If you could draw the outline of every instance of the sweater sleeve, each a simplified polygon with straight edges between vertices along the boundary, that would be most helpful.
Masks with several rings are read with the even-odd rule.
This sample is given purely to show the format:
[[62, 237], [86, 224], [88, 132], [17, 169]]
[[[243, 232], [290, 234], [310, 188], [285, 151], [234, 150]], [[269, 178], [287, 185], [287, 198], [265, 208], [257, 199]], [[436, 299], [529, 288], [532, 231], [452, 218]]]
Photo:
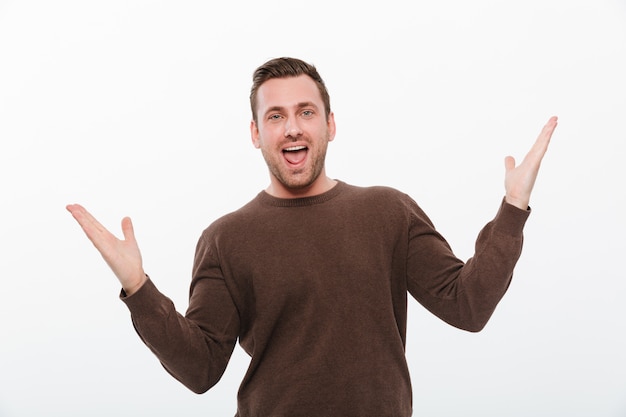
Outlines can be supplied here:
[[409, 253], [407, 261], [407, 287], [414, 298], [435, 315], [453, 326], [470, 331], [480, 331], [487, 323], [509, 286], [515, 265], [521, 254], [523, 239], [522, 231], [531, 209], [522, 210], [503, 201], [495, 217], [480, 231], [475, 246], [474, 256], [464, 262], [456, 257], [443, 237], [436, 231], [427, 217], [419, 208], [413, 212], [409, 240]]
[[201, 393], [206, 391], [217, 383], [223, 374], [233, 351], [237, 338], [239, 326], [238, 314], [222, 277], [207, 274], [217, 269], [207, 265], [207, 250], [203, 244], [199, 244], [197, 250], [190, 296], [189, 308], [184, 316], [176, 311], [173, 302], [159, 291], [150, 279], [136, 293], [126, 297], [122, 292], [121, 299], [129, 308], [134, 327], [142, 340], [157, 357], [166, 370], [189, 389], [196, 393]]

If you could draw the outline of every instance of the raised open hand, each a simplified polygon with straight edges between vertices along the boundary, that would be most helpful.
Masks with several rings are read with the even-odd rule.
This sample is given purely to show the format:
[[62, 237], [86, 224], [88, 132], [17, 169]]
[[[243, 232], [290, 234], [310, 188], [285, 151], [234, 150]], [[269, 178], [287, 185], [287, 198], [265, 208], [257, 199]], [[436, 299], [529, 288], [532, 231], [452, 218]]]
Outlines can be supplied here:
[[96, 248], [117, 277], [127, 295], [130, 295], [139, 289], [147, 279], [142, 266], [142, 260], [139, 248], [135, 239], [132, 223], [130, 218], [126, 217], [122, 220], [122, 228], [124, 240], [118, 239], [105, 228], [84, 208], [77, 204], [71, 204], [66, 207], [82, 228], [86, 235]]
[[536, 141], [521, 163], [516, 167], [515, 160], [512, 156], [505, 157], [505, 187], [506, 193], [505, 200], [509, 203], [518, 207], [524, 210], [528, 208], [531, 193], [544, 155], [547, 150], [551, 137], [557, 125], [557, 117], [550, 118], [543, 128]]

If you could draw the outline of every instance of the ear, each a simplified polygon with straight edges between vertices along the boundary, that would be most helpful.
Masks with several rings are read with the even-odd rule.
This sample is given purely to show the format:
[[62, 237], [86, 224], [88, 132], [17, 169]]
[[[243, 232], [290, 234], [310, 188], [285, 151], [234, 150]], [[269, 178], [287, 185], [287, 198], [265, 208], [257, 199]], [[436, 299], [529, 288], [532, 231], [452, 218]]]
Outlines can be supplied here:
[[327, 126], [328, 130], [328, 140], [329, 142], [333, 140], [335, 136], [336, 132], [336, 126], [334, 117], [334, 113], [331, 112], [328, 116]]
[[255, 121], [253, 119], [250, 123], [250, 129], [252, 142], [254, 147], [258, 149], [260, 148], [259, 130], [257, 125]]

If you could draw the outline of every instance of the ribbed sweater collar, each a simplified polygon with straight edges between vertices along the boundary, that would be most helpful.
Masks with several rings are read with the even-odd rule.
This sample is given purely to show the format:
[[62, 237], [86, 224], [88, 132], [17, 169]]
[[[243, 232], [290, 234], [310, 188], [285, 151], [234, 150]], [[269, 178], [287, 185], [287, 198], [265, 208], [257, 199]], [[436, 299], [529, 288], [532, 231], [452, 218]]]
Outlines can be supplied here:
[[263, 205], [264, 204], [279, 207], [298, 207], [309, 206], [324, 203], [336, 197], [346, 186], [344, 182], [337, 180], [337, 184], [329, 190], [321, 194], [309, 197], [293, 198], [279, 198], [272, 196], [265, 191], [260, 192], [257, 197]]

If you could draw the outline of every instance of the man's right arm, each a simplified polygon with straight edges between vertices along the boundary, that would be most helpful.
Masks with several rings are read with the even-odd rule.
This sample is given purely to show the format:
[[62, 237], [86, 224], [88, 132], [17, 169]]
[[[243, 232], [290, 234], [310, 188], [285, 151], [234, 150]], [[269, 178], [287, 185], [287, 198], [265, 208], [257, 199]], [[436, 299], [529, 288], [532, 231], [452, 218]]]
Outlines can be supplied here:
[[196, 393], [203, 393], [216, 384], [223, 374], [229, 361], [236, 343], [239, 326], [238, 315], [223, 281], [210, 279], [196, 279], [192, 291], [189, 309], [185, 317], [177, 312], [172, 301], [160, 292], [149, 278], [138, 291], [130, 296], [120, 296], [130, 310], [133, 326], [144, 343], [157, 357], [165, 369], [175, 378], [192, 391]]
[[118, 239], [105, 228], [86, 210], [77, 203], [66, 207], [117, 277], [122, 286], [121, 298], [129, 308], [134, 327], [143, 341], [158, 358], [167, 371], [191, 390], [197, 393], [205, 392], [220, 379], [233, 351], [239, 329], [239, 320], [237, 312], [223, 280], [215, 276], [208, 276], [202, 272], [203, 267], [195, 268], [189, 307], [186, 317], [177, 312], [172, 301], [159, 291], [143, 270], [141, 255], [135, 238], [131, 220], [127, 217], [122, 220], [123, 240]]

